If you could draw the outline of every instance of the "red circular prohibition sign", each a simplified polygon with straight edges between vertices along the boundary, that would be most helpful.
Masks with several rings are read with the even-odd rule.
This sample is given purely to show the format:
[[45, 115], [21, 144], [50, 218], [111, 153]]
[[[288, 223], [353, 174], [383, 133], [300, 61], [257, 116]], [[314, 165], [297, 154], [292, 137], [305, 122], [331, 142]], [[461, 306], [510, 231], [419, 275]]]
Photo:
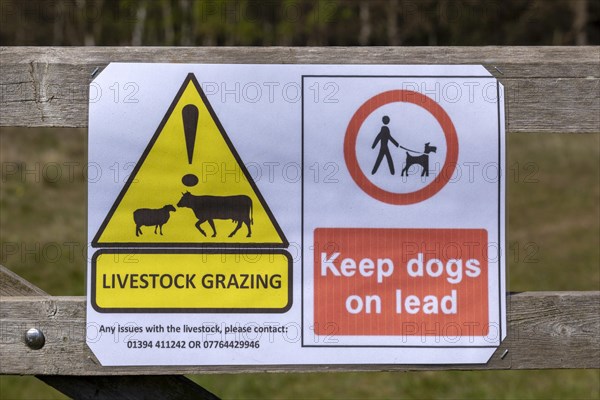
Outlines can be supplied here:
[[[407, 205], [417, 203], [432, 197], [446, 185], [453, 174], [456, 167], [458, 156], [458, 141], [455, 127], [448, 115], [440, 105], [430, 98], [417, 92], [406, 90], [391, 90], [379, 94], [367, 100], [355, 113], [350, 121], [346, 131], [344, 146], [344, 156], [347, 167], [353, 179], [360, 188], [373, 198], [386, 203], [396, 205]], [[393, 102], [402, 102], [411, 103], [426, 109], [438, 122], [443, 130], [447, 146], [446, 157], [444, 164], [440, 172], [430, 184], [416, 191], [408, 193], [396, 193], [385, 190], [372, 183], [359, 167], [356, 155], [356, 143], [359, 129], [370, 114], [380, 107]]]

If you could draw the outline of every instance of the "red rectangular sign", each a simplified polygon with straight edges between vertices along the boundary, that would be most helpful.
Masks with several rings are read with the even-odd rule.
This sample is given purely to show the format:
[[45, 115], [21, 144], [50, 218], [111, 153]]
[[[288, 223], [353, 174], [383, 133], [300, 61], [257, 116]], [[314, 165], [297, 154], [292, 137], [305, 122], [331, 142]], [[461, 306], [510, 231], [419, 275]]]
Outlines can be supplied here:
[[359, 228], [317, 228], [314, 233], [314, 308], [315, 334], [320, 335], [349, 335], [454, 336], [486, 336], [489, 329], [488, 289], [488, 235], [485, 229], [381, 229]]

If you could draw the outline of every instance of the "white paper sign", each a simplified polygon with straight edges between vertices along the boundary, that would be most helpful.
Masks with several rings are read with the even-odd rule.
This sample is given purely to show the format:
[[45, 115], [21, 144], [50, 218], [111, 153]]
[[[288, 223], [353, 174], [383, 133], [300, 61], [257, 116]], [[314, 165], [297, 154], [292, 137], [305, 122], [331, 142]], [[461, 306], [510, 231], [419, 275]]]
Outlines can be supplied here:
[[485, 363], [506, 336], [505, 267], [505, 135], [502, 85], [482, 66], [246, 65], [125, 64], [112, 63], [91, 83], [89, 117], [88, 307], [87, 343], [103, 365], [430, 364]]

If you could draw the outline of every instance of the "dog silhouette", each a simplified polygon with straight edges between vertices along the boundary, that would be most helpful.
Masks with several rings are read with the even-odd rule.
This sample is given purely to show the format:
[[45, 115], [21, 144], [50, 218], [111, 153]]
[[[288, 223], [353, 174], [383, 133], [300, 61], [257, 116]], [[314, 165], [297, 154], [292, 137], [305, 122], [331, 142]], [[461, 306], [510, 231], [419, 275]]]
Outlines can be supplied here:
[[408, 176], [408, 171], [411, 166], [416, 164], [422, 166], [422, 171], [421, 176], [429, 176], [429, 153], [436, 153], [437, 149], [437, 146], [430, 146], [430, 142], [425, 144], [423, 154], [416, 156], [411, 155], [407, 150], [406, 155], [406, 161], [405, 166], [401, 172], [401, 176]]

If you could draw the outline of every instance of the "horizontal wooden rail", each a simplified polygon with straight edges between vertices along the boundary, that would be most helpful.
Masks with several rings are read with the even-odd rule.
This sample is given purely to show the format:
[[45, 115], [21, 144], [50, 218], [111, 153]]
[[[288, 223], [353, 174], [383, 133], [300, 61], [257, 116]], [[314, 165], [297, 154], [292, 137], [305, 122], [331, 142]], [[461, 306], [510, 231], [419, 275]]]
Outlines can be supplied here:
[[[600, 368], [600, 292], [526, 292], [509, 295], [509, 338], [503, 343], [487, 365], [412, 366], [398, 365], [322, 365], [242, 366], [116, 367], [101, 367], [85, 343], [86, 327], [85, 311], [86, 306], [84, 297], [1, 297], [0, 305], [0, 374], [68, 375], [158, 375], [256, 372], [356, 371], [428, 370], [445, 369], [532, 369], [555, 368]], [[45, 333], [46, 344], [41, 350], [30, 350], [23, 341], [23, 335], [30, 327], [36, 327]]]
[[600, 46], [587, 47], [441, 47], [283, 48], [225, 48], [203, 47], [196, 48], [108, 47], [0, 47], [0, 126], [55, 127], [87, 127], [88, 89], [93, 71], [102, 69], [110, 62], [218, 63], [331, 64], [482, 64], [506, 86], [508, 132], [600, 132]]
[[[153, 398], [158, 398], [167, 400], [174, 399], [218, 400], [218, 397], [185, 377], [174, 375], [151, 376], [130, 374], [126, 375], [111, 375], [97, 374], [89, 376], [71, 375], [67, 376], [49, 375], [35, 375], [39, 379], [70, 397], [76, 399], [113, 400], [121, 399], [138, 400]], [[0, 302], [4, 299], [14, 296], [28, 296], [25, 298], [32, 299], [37, 297], [53, 299], [49, 295], [39, 288], [6, 268], [0, 264]], [[11, 365], [0, 356], [0, 373], [1, 375], [5, 365]], [[2, 320], [0, 316], [0, 332], [3, 328]], [[0, 349], [4, 342], [0, 334]]]

